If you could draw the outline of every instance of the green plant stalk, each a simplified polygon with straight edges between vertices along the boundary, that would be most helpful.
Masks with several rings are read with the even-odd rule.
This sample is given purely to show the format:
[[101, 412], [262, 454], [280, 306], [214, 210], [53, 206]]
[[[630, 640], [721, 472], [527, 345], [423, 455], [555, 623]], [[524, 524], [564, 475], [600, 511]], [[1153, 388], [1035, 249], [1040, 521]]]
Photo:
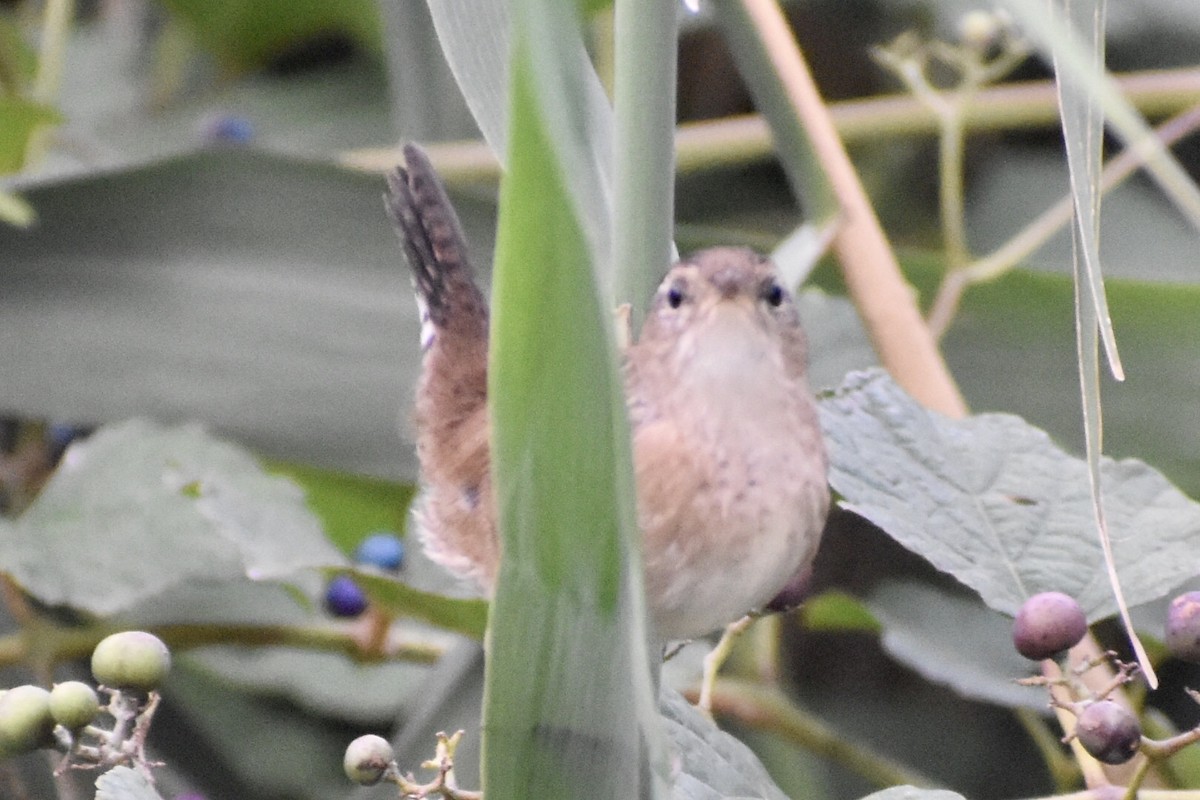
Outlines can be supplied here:
[[[38, 102], [48, 106], [53, 104], [60, 86], [70, 23], [74, 15], [74, 0], [47, 0], [43, 20], [37, 67], [32, 88], [32, 96]], [[39, 131], [30, 136], [26, 149], [25, 164], [36, 163], [46, 148], [45, 125]]]
[[756, 105], [763, 113], [769, 124], [772, 143], [794, 194], [804, 208], [805, 214], [810, 220], [825, 221], [833, 218], [841, 211], [839, 202], [810, 133], [801, 117], [793, 111], [787, 88], [779, 76], [776, 66], [749, 9], [739, 0], [720, 0], [710, 5], [737, 65], [738, 70], [754, 95]]
[[677, 11], [674, 3], [637, 0], [614, 0], [615, 67], [614, 88], [615, 137], [613, 244], [613, 266], [614, 297], [617, 303], [630, 303], [632, 325], [638, 327], [655, 287], [674, 257], [673, 234], [674, 212], [674, 147], [677, 46]]
[[884, 787], [904, 784], [921, 787], [936, 787], [940, 784], [927, 776], [840, 735], [814, 716], [797, 707], [779, 689], [765, 688], [743, 681], [723, 679], [717, 682], [712, 696], [713, 710], [718, 716], [734, 719], [748, 727], [773, 733], [855, 772], [877, 786]]
[[965, 135], [959, 110], [961, 106], [956, 102], [950, 115], [945, 118], [939, 138], [939, 186], [943, 240], [948, 266], [952, 270], [962, 269], [970, 259], [965, 227], [964, 184], [964, 161]]

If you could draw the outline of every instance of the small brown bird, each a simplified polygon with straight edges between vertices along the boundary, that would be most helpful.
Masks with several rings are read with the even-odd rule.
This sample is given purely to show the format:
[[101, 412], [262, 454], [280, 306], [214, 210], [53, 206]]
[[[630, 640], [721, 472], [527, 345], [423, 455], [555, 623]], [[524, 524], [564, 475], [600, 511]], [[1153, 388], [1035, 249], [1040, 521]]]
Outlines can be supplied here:
[[[767, 259], [746, 249], [714, 247], [672, 266], [657, 292], [638, 341], [624, 351], [625, 386], [633, 439], [639, 525], [642, 532], [647, 600], [655, 632], [663, 640], [693, 638], [714, 631], [767, 602], [814, 557], [829, 507], [825, 452], [814, 400], [806, 381], [806, 341], [792, 297]], [[424, 488], [416, 515], [428, 555], [453, 572], [473, 579], [489, 594], [494, 587], [500, 553], [490, 472], [487, 384], [488, 308], [469, 264], [460, 225], [434, 169], [421, 149], [411, 144], [404, 149], [407, 165], [388, 176], [387, 206], [399, 229], [422, 315], [423, 368], [416, 397], [417, 444]]]

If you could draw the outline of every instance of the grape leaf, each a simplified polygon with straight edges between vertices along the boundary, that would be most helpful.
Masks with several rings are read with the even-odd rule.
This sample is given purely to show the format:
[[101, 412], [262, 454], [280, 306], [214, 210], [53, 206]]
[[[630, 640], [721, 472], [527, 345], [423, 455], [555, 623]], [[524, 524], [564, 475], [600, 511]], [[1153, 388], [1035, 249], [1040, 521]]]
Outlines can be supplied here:
[[659, 708], [674, 757], [679, 758], [679, 768], [674, 780], [672, 795], [677, 800], [718, 800], [722, 798], [763, 798], [767, 800], [784, 800], [786, 796], [772, 781], [765, 769], [748, 747], [732, 736], [719, 730], [681, 695], [672, 689], [664, 688], [659, 697]]
[[117, 766], [100, 776], [96, 782], [96, 800], [162, 800], [161, 796], [157, 793], [148, 779], [135, 770], [122, 766]]
[[0, 558], [0, 567], [41, 601], [106, 615], [127, 608], [136, 602], [193, 580], [222, 581], [244, 576], [257, 580], [289, 578], [305, 567], [345, 565], [346, 558], [326, 540], [301, 491], [287, 479], [267, 474], [247, 451], [211, 437], [196, 425], [169, 428], [136, 420], [101, 429], [88, 440], [72, 445], [39, 497], [17, 521]]
[[[956, 422], [924, 410], [880, 370], [849, 374], [841, 387], [821, 399], [821, 418], [831, 456], [830, 483], [841, 496], [842, 506], [866, 518], [904, 545], [979, 593], [990, 607], [1012, 616], [1029, 595], [1052, 589], [1074, 595], [1093, 622], [1116, 613], [1093, 525], [1086, 464], [1057, 447], [1043, 431], [1010, 414], [981, 414]], [[1102, 466], [1104, 497], [1120, 577], [1130, 604], [1144, 603], [1164, 595], [1200, 571], [1200, 507], [1142, 461], [1105, 459]]]

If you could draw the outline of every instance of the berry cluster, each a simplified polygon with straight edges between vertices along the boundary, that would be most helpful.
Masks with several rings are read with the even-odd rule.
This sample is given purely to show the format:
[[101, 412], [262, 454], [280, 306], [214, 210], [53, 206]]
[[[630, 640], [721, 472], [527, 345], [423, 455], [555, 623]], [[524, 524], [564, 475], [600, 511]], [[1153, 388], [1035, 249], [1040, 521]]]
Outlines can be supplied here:
[[[1118, 690], [1132, 679], [1136, 665], [1119, 662], [1113, 653], [1105, 653], [1073, 667], [1067, 662], [1067, 651], [1082, 641], [1088, 630], [1086, 615], [1074, 599], [1060, 592], [1047, 592], [1031, 596], [1018, 611], [1013, 628], [1013, 643], [1019, 653], [1033, 660], [1053, 659], [1059, 663], [1061, 677], [1042, 677], [1026, 679], [1021, 683], [1049, 686], [1052, 690], [1050, 704], [1075, 715], [1075, 729], [1063, 741], [1076, 740], [1085, 751], [1098, 761], [1113, 765], [1126, 763], [1140, 752], [1153, 761], [1165, 759], [1200, 738], [1200, 727], [1166, 740], [1153, 740], [1144, 736], [1137, 716], [1125, 704]], [[1172, 655], [1187, 661], [1200, 662], [1200, 592], [1190, 592], [1176, 598], [1170, 605], [1165, 628], [1165, 642]], [[1111, 661], [1116, 674], [1099, 689], [1090, 689], [1081, 678], [1089, 671]]]
[[[377, 532], [365, 538], [359, 545], [354, 554], [354, 562], [361, 566], [371, 567], [390, 573], [397, 573], [402, 569], [404, 561], [404, 544], [395, 534], [387, 532]], [[349, 575], [339, 575], [331, 579], [327, 585], [324, 601], [326, 610], [333, 616], [351, 618], [359, 617], [368, 607], [368, 598], [360, 586]]]
[[345, 751], [343, 766], [346, 775], [351, 781], [364, 786], [372, 786], [384, 781], [392, 783], [398, 787], [401, 797], [430, 797], [439, 796], [447, 800], [481, 800], [482, 792], [460, 789], [454, 780], [453, 761], [456, 749], [463, 735], [461, 730], [450, 736], [440, 732], [436, 734], [437, 746], [434, 758], [426, 762], [421, 766], [437, 771], [437, 776], [427, 783], [421, 784], [411, 774], [405, 775], [401, 773], [395, 760], [393, 748], [385, 739], [376, 735], [363, 735], [352, 741]]
[[[170, 670], [171, 658], [166, 645], [156, 637], [143, 631], [127, 631], [107, 636], [92, 650], [91, 669], [100, 691], [85, 683], [75, 680], [56, 684], [50, 691], [34, 685], [18, 686], [0, 693], [0, 757], [9, 757], [44, 748], [58, 749], [65, 754], [57, 772], [72, 768], [107, 768], [119, 765], [131, 765], [150, 777], [144, 749], [152, 717], [159, 701], [158, 688]], [[109, 727], [98, 723], [102, 713], [112, 719]]]

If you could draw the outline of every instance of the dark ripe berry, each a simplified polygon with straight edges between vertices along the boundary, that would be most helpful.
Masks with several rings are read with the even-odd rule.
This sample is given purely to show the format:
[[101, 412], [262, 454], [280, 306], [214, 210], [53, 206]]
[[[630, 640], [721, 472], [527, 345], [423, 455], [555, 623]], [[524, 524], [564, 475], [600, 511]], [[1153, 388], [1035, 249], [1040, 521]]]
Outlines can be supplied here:
[[378, 783], [394, 757], [393, 751], [388, 741], [377, 735], [363, 735], [352, 741], [345, 751], [343, 766], [345, 773], [350, 780], [361, 785], [368, 786]]
[[328, 584], [325, 596], [325, 606], [328, 612], [334, 616], [352, 618], [361, 615], [368, 605], [368, 600], [365, 593], [350, 576], [341, 575], [333, 578]]
[[1165, 630], [1165, 642], [1172, 655], [1183, 660], [1200, 663], [1200, 592], [1192, 591], [1176, 597], [1169, 606]]
[[170, 670], [171, 662], [170, 652], [164, 643], [155, 635], [142, 631], [125, 631], [108, 636], [97, 645], [92, 654], [91, 665], [93, 675], [100, 684], [119, 689], [146, 692], [157, 690]]
[[1018, 611], [1013, 628], [1013, 643], [1018, 652], [1027, 658], [1037, 660], [1052, 658], [1079, 643], [1087, 632], [1087, 620], [1081, 608], [1073, 598], [1060, 592], [1046, 592], [1029, 597]]
[[808, 567], [795, 574], [779, 591], [765, 607], [767, 611], [778, 613], [790, 611], [801, 605], [810, 594], [811, 588], [812, 568]]
[[404, 546], [402, 542], [396, 535], [386, 532], [378, 532], [367, 537], [360, 543], [354, 554], [354, 561], [360, 564], [371, 565], [383, 570], [394, 572], [399, 571], [403, 565], [404, 555]]
[[1137, 719], [1129, 710], [1111, 700], [1101, 700], [1090, 704], [1079, 714], [1076, 724], [1076, 731], [1079, 742], [1087, 752], [1100, 761], [1107, 764], [1122, 764], [1130, 760], [1137, 752], [1141, 739], [1141, 730]]

